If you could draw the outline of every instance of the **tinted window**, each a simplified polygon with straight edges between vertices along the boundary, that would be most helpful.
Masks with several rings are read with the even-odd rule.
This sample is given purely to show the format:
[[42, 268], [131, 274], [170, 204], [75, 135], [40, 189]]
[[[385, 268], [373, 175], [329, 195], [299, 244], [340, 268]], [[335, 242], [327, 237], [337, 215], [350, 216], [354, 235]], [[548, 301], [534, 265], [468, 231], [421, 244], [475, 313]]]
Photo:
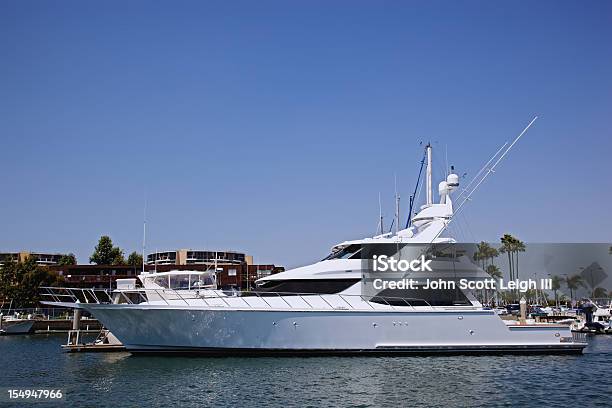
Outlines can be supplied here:
[[341, 292], [360, 281], [358, 277], [357, 279], [342, 279], [308, 280], [304, 279], [300, 280], [296, 279], [292, 280], [274, 281], [267, 281], [258, 286], [255, 291], [259, 293], [272, 292], [299, 293], [326, 294], [333, 294]]
[[338, 251], [332, 253], [322, 260], [341, 259], [360, 259], [360, 254], [362, 247], [358, 244], [354, 244], [346, 247]]
[[435, 290], [419, 288], [415, 289], [386, 289], [378, 293], [379, 294], [371, 299], [372, 302], [384, 304], [388, 303], [395, 306], [407, 306], [407, 304], [414, 306], [427, 306], [428, 304], [432, 306], [470, 306], [471, 303], [462, 291], [457, 289]]

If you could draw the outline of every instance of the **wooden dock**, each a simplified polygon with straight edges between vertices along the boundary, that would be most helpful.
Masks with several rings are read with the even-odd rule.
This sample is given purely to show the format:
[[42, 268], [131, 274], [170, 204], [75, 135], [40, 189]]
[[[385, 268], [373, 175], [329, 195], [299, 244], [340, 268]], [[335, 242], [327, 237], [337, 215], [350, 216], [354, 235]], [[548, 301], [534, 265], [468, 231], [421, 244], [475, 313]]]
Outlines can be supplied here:
[[61, 346], [64, 351], [72, 353], [79, 352], [123, 352], [127, 349], [121, 344], [92, 344], [78, 344], [74, 345], [70, 344], [64, 345]]

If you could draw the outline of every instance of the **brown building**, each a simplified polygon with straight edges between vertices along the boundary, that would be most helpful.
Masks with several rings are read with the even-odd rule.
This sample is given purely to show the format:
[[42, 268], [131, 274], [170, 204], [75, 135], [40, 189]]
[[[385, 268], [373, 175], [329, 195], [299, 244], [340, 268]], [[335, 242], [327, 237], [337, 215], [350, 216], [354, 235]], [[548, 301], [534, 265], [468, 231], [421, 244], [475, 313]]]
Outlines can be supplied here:
[[226, 264], [253, 264], [253, 257], [243, 253], [234, 251], [216, 251], [204, 250], [178, 249], [180, 250], [162, 251], [158, 251], [147, 255], [146, 265], [203, 265]]
[[70, 287], [93, 288], [108, 289], [116, 286], [114, 282], [118, 279], [133, 278], [137, 276], [140, 272], [140, 268], [124, 265], [93, 265], [86, 264], [82, 265], [52, 265], [47, 268], [55, 272], [64, 279], [63, 286]]
[[[262, 277], [284, 271], [284, 268], [272, 264], [258, 265], [252, 264], [253, 257], [242, 253], [231, 251], [176, 250], [178, 251], [165, 251], [148, 254], [145, 270], [149, 272], [164, 272], [175, 270], [217, 271], [217, 283], [219, 288], [226, 289], [234, 288], [251, 289], [255, 287], [254, 281]], [[68, 287], [105, 288], [116, 287], [116, 279], [133, 278], [141, 273], [141, 267], [101, 265], [53, 265], [48, 268], [58, 273], [64, 280], [64, 285]]]
[[4, 261], [10, 259], [16, 262], [24, 262], [27, 258], [31, 256], [35, 257], [38, 264], [41, 265], [56, 265], [65, 254], [53, 253], [54, 254], [46, 253], [37, 253], [25, 251], [19, 251], [21, 252], [0, 253], [0, 267]]

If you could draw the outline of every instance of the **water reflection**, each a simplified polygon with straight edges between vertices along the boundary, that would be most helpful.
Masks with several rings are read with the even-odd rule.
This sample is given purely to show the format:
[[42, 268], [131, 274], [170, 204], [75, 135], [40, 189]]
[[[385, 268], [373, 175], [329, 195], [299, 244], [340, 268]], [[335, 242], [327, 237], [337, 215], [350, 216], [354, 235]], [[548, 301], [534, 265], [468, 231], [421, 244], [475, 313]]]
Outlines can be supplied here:
[[461, 356], [399, 357], [228, 358], [133, 356], [127, 353], [93, 353], [69, 354], [59, 351], [59, 344], [65, 341], [64, 336], [0, 337], [3, 369], [0, 373], [0, 386], [59, 387], [65, 388], [71, 401], [99, 405], [136, 406], [181, 404], [185, 406], [326, 406], [330, 405], [349, 406], [506, 406], [575, 405], [578, 394], [581, 407], [610, 403], [605, 391], [612, 389], [610, 358], [612, 354], [612, 336], [592, 337], [588, 353], [582, 356]]

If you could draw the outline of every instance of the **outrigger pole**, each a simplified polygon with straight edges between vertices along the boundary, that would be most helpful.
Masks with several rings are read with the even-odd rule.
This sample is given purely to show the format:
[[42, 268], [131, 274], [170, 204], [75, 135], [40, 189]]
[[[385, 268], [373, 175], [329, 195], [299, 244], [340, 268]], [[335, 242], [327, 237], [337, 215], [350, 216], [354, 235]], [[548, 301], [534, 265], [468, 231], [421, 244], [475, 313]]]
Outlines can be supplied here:
[[[446, 225], [432, 240], [432, 242], [445, 230], [455, 217], [469, 200], [470, 200], [472, 195], [491, 173], [494, 173], [496, 167], [504, 158], [507, 154], [533, 124], [538, 118], [536, 115], [531, 121], [498, 158], [492, 166], [488, 168], [485, 174], [471, 190], [453, 213], [450, 218]], [[499, 152], [498, 151], [488, 163], [492, 161]]]

